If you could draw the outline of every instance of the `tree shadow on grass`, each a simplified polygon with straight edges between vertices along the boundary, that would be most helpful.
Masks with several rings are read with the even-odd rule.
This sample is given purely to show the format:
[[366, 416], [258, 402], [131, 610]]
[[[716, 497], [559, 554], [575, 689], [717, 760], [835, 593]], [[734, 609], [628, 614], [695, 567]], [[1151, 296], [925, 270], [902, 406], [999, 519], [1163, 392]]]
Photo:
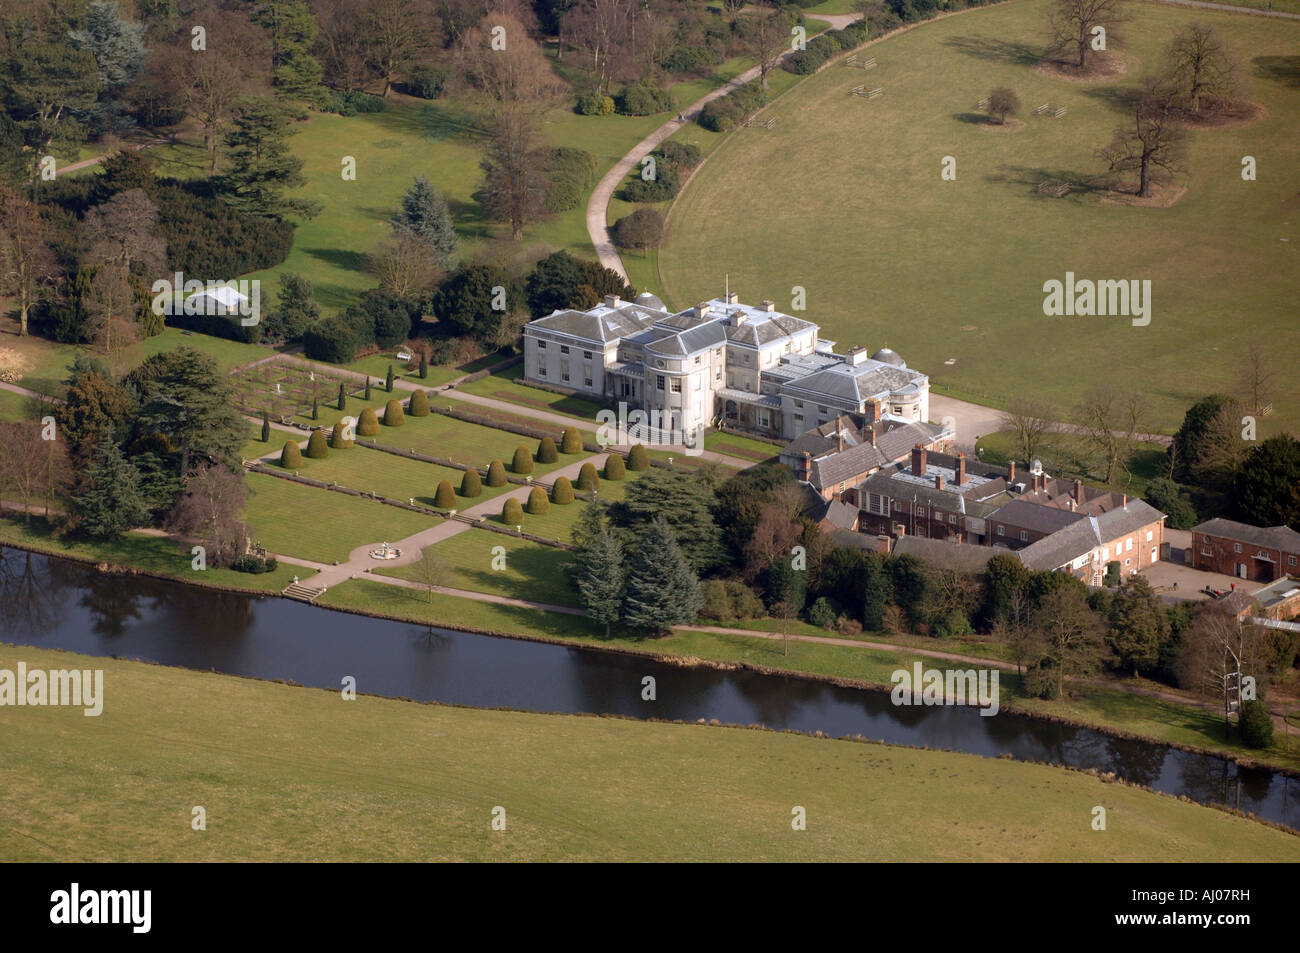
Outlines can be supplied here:
[[1038, 63], [1043, 55], [1041, 50], [1022, 43], [1018, 43], [987, 36], [957, 36], [944, 41], [944, 45], [961, 53], [987, 61], [1006, 63], [1024, 66], [1032, 66]]
[[302, 249], [308, 255], [337, 267], [360, 272], [364, 272], [368, 265], [368, 257], [365, 253], [344, 249], [322, 248]]
[[1296, 55], [1286, 56], [1263, 56], [1253, 58], [1251, 62], [1255, 67], [1256, 73], [1263, 78], [1284, 84], [1291, 87], [1300, 87], [1300, 56]]
[[[1062, 201], [1073, 200], [1079, 202], [1087, 194], [1105, 192], [1107, 188], [1097, 183], [1097, 176], [1071, 170], [1051, 169], [1036, 167], [1004, 165], [1000, 167], [999, 172], [985, 176], [985, 181], [1022, 187], [1029, 195], [1047, 200]], [[1045, 182], [1062, 183], [1069, 185], [1069, 191], [1060, 199], [1048, 193], [1039, 192], [1039, 186]]]
[[988, 115], [976, 112], [964, 112], [953, 114], [953, 118], [960, 122], [973, 125], [998, 125], [995, 119]]
[[319, 305], [325, 308], [334, 309], [341, 309], [357, 302], [361, 296], [359, 290], [332, 283], [317, 283], [313, 282], [313, 295]]
[[499, 591], [507, 597], [573, 607], [578, 605], [577, 592], [566, 582], [573, 568], [571, 556], [563, 551], [540, 546], [516, 548], [508, 554], [508, 564], [512, 572], [524, 577], [516, 586], [508, 584], [503, 588], [504, 575], [490, 568], [491, 548], [499, 543], [495, 540], [488, 540], [485, 546], [483, 566], [477, 568], [459, 567], [460, 575], [477, 591]]
[[1082, 90], [1085, 95], [1100, 102], [1109, 109], [1117, 113], [1131, 115], [1142, 93], [1141, 88], [1134, 86], [1116, 86], [1089, 87]]

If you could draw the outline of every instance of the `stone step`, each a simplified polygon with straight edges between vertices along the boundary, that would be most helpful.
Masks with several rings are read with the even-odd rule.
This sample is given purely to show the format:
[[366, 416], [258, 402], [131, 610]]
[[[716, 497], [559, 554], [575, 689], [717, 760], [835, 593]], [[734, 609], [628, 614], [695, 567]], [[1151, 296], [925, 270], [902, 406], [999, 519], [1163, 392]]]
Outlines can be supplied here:
[[324, 587], [313, 587], [300, 583], [292, 583], [281, 592], [283, 596], [305, 602], [312, 602], [326, 591]]

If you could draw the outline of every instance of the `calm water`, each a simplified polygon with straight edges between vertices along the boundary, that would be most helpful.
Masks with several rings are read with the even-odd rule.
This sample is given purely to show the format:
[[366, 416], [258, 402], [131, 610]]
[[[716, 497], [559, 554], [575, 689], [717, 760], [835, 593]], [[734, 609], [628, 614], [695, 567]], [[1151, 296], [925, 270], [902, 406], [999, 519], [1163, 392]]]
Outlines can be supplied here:
[[[1300, 781], [1265, 770], [1239, 769], [1226, 759], [1183, 752], [1161, 745], [1116, 738], [1100, 732], [1006, 714], [982, 718], [973, 707], [893, 707], [889, 695], [758, 673], [677, 668], [630, 656], [443, 630], [352, 615], [281, 599], [218, 593], [140, 577], [103, 575], [81, 565], [0, 547], [0, 641], [132, 659], [267, 679], [282, 678], [317, 687], [338, 689], [343, 676], [355, 676], [359, 692], [477, 706], [692, 720], [701, 718], [868, 738], [1111, 771], [1128, 780], [1205, 803], [1228, 803], [1289, 826], [1300, 827]], [[657, 701], [641, 700], [641, 679], [650, 674], [657, 680]]]

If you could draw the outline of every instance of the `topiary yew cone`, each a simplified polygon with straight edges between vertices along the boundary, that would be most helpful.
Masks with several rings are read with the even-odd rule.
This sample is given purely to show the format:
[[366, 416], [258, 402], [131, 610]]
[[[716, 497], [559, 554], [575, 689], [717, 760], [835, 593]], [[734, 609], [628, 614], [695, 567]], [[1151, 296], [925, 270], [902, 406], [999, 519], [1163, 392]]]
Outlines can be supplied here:
[[473, 469], [465, 470], [462, 480], [460, 491], [461, 496], [469, 498], [476, 497], [482, 494], [482, 485], [480, 477], [477, 471]]
[[573, 486], [568, 478], [562, 476], [557, 478], [552, 488], [551, 501], [558, 505], [564, 505], [572, 503], [574, 500]]
[[415, 390], [409, 399], [407, 413], [412, 417], [421, 417], [428, 416], [431, 412], [427, 394], [422, 390]]
[[607, 457], [604, 469], [604, 475], [605, 479], [615, 481], [620, 481], [625, 479], [625, 464], [621, 454], [611, 452]]
[[583, 451], [583, 443], [580, 431], [576, 428], [569, 428], [564, 431], [562, 438], [561, 451], [566, 454], [577, 454]]
[[391, 399], [386, 403], [383, 423], [385, 426], [392, 427], [402, 426], [405, 421], [405, 414], [399, 401], [395, 399]]
[[517, 499], [512, 497], [507, 499], [503, 507], [502, 514], [502, 522], [508, 525], [515, 526], [522, 523], [524, 515], [522, 506]]
[[541, 439], [536, 455], [536, 462], [543, 464], [550, 464], [558, 461], [558, 453], [553, 439], [548, 436]]
[[527, 447], [521, 444], [516, 450], [513, 459], [511, 468], [514, 473], [523, 475], [532, 473], [533, 469], [533, 459], [531, 454]]
[[579, 489], [590, 492], [598, 489], [599, 479], [595, 465], [591, 461], [583, 464], [580, 470], [576, 484]]
[[379, 421], [375, 411], [371, 408], [367, 407], [362, 411], [355, 429], [355, 433], [359, 436], [375, 436], [381, 433]]
[[295, 441], [290, 440], [285, 442], [280, 459], [280, 464], [283, 468], [296, 470], [302, 466], [302, 457], [300, 449]]
[[542, 487], [538, 486], [532, 489], [529, 495], [527, 503], [526, 510], [529, 514], [536, 515], [544, 515], [549, 512], [550, 504], [545, 490]]
[[434, 499], [434, 507], [441, 509], [454, 509], [456, 506], [456, 496], [450, 480], [442, 480], [438, 485]]
[[490, 487], [498, 487], [506, 484], [507, 478], [504, 466], [499, 459], [493, 459], [490, 464], [487, 473], [486, 485]]
[[314, 459], [322, 459], [328, 457], [329, 449], [324, 434], [322, 430], [317, 429], [312, 432], [307, 444], [306, 457]]
[[650, 460], [647, 448], [641, 444], [636, 444], [630, 450], [627, 459], [626, 468], [635, 471], [642, 471], [648, 469], [650, 465]]

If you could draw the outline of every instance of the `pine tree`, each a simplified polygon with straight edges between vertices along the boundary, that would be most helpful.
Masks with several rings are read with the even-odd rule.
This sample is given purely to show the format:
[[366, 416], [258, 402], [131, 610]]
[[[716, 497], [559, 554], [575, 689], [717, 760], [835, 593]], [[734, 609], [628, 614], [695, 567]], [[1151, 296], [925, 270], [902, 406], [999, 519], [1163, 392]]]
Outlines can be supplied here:
[[386, 392], [391, 394], [393, 390], [394, 380], [394, 373], [392, 365], [390, 364], [387, 369], [386, 378]]
[[271, 41], [273, 80], [277, 93], [283, 97], [300, 99], [318, 105], [324, 101], [324, 92], [321, 86], [323, 67], [310, 53], [318, 31], [318, 24], [306, 0], [260, 0], [253, 9], [251, 18], [253, 22], [265, 28]]
[[628, 562], [624, 616], [629, 625], [655, 632], [668, 631], [672, 626], [694, 622], [703, 603], [699, 580], [679, 545], [668, 522], [657, 516], [643, 531], [638, 540], [639, 547]]
[[[612, 624], [620, 619], [625, 594], [626, 576], [622, 544], [614, 531], [597, 516], [596, 526], [577, 555], [577, 574], [575, 582], [584, 607], [593, 621], [604, 624], [606, 637], [610, 637]], [[592, 507], [593, 512], [599, 513], [599, 507]]]
[[287, 119], [279, 106], [259, 97], [247, 97], [241, 100], [239, 111], [225, 137], [229, 166], [217, 181], [224, 199], [232, 207], [253, 215], [280, 220], [293, 216], [310, 218], [319, 211], [319, 205], [299, 199], [286, 198], [284, 193], [305, 183], [302, 173], [303, 160], [293, 155], [287, 144]]
[[146, 524], [149, 519], [149, 513], [139, 489], [139, 473], [125, 458], [115, 443], [106, 439], [101, 442], [91, 467], [86, 476], [84, 491], [73, 498], [84, 532], [95, 538], [115, 539], [129, 529]]
[[264, 412], [262, 420], [261, 437], [261, 441], [268, 444], [270, 436], [270, 427], [268, 414]]
[[457, 250], [458, 240], [447, 203], [434, 187], [424, 177], [417, 177], [411, 187], [404, 196], [400, 207], [391, 222], [395, 229], [407, 229], [426, 241], [436, 251], [443, 266], [449, 268]]

